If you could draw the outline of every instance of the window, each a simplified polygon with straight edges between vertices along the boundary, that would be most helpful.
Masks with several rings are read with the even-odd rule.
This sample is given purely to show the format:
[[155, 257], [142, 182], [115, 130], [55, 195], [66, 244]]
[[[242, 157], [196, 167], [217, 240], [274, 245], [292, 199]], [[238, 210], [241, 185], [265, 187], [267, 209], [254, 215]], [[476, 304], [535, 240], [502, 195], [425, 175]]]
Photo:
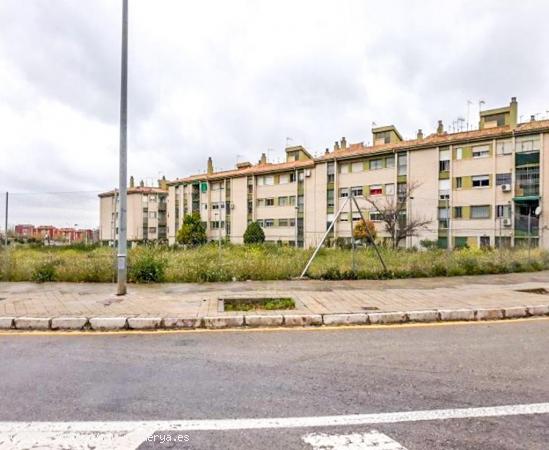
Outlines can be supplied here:
[[349, 173], [349, 164], [341, 164], [340, 167], [340, 173], [345, 174], [345, 173]]
[[463, 178], [461, 177], [456, 177], [455, 179], [456, 189], [461, 189], [463, 186]]
[[339, 221], [343, 222], [347, 222], [348, 220], [348, 213], [344, 213], [342, 212], [339, 217]]
[[349, 188], [340, 188], [339, 191], [339, 197], [341, 198], [345, 198], [349, 196]]
[[388, 183], [390, 184], [385, 184], [385, 194], [388, 196], [394, 195], [395, 191], [395, 187], [394, 183]]
[[330, 209], [331, 206], [332, 208], [335, 206], [334, 199], [334, 190], [332, 189], [328, 190], [327, 191], [327, 205]]
[[495, 114], [487, 116], [484, 117], [485, 128], [496, 127], [504, 126], [505, 124], [505, 113], [501, 113], [499, 114]]
[[471, 206], [471, 218], [474, 219], [488, 219], [490, 216], [490, 206], [488, 205], [484, 205], [480, 206]]
[[269, 175], [264, 177], [264, 184], [268, 186], [274, 185], [274, 177], [273, 175]]
[[274, 225], [274, 219], [265, 219], [264, 222], [264, 227], [266, 228], [275, 226]]
[[438, 219], [440, 220], [444, 220], [448, 219], [449, 214], [448, 213], [448, 208], [446, 208], [440, 207], [442, 208], [438, 208]]
[[260, 207], [264, 207], [265, 205], [265, 199], [257, 199], [257, 206]]
[[217, 203], [212, 203], [211, 208], [212, 210], [216, 210], [219, 209], [219, 204]]
[[496, 217], [499, 218], [510, 218], [511, 216], [511, 207], [508, 203], [504, 205], [497, 205], [496, 208]]
[[473, 146], [472, 153], [473, 158], [482, 158], [489, 157], [490, 155], [490, 148], [487, 144], [482, 146], [478, 146], [474, 147]]
[[463, 148], [461, 147], [457, 147], [455, 150], [455, 159], [458, 160], [462, 160], [463, 156]]
[[512, 142], [511, 138], [506, 140], [498, 140], [496, 143], [496, 154], [499, 155], [506, 155], [511, 154], [513, 149], [512, 146]]
[[362, 196], [363, 194], [363, 187], [361, 186], [354, 186], [356, 187], [351, 187], [351, 194], [354, 196]]
[[371, 185], [370, 188], [370, 195], [380, 195], [384, 192], [383, 191], [382, 185]]
[[383, 218], [382, 214], [379, 212], [373, 211], [375, 212], [370, 212], [369, 216], [371, 221], [381, 221]]
[[259, 226], [263, 227], [264, 225], [264, 221], [262, 219], [258, 219], [257, 222]]
[[539, 136], [526, 136], [524, 137], [520, 137], [516, 138], [516, 152], [518, 153], [536, 151], [540, 151], [540, 140]]
[[156, 202], [156, 200], [157, 200], [155, 195], [150, 195], [149, 197], [149, 201], [152, 202]]
[[439, 161], [439, 171], [442, 172], [449, 171], [450, 167], [450, 162], [449, 160], [445, 160], [443, 161]]
[[299, 172], [298, 173], [298, 181], [300, 182], [304, 181], [304, 173], [305, 172], [301, 171]]
[[266, 198], [265, 201], [265, 206], [274, 206], [274, 198]]
[[206, 210], [208, 209], [208, 207], [207, 203], [203, 203], [203, 209]]
[[291, 206], [295, 206], [296, 201], [296, 197], [294, 196], [289, 196], [289, 205]]
[[499, 186], [505, 184], [511, 184], [512, 180], [512, 174], [510, 173], [499, 173], [501, 174], [496, 174], [496, 186]]
[[490, 186], [490, 177], [487, 175], [484, 175], [480, 176], [473, 176], [472, 179], [472, 186], [475, 188], [484, 187], [486, 187]]
[[454, 207], [454, 217], [457, 219], [462, 219], [463, 217], [463, 208], [460, 206], [456, 207]]
[[155, 234], [156, 232], [156, 227], [149, 227], [148, 229], [148, 233], [151, 234]]
[[372, 159], [374, 160], [370, 160], [370, 168], [371, 170], [375, 170], [382, 169], [383, 167], [383, 160], [381, 159]]
[[289, 182], [289, 175], [287, 174], [283, 174], [279, 176], [279, 184], [288, 184]]
[[283, 196], [279, 197], [278, 198], [278, 206], [288, 206], [289, 203], [288, 198], [289, 197]]
[[351, 170], [353, 173], [362, 172], [363, 170], [363, 163], [361, 162], [355, 162], [351, 164]]
[[287, 227], [288, 225], [288, 219], [279, 219], [278, 222], [278, 226], [281, 227]]
[[385, 161], [386, 161], [386, 168], [394, 168], [395, 166], [395, 160], [394, 156], [389, 156], [391, 157], [387, 157]]
[[402, 154], [398, 154], [398, 175], [406, 175], [407, 173], [407, 154], [405, 153], [400, 153]]
[[[148, 197], [147, 195], [143, 195], [142, 198], [142, 203], [147, 204], [148, 202]], [[118, 200], [118, 195], [117, 198], [117, 204], [119, 203]]]
[[294, 227], [295, 227], [295, 220], [296, 219], [292, 218], [290, 219], [289, 220], [289, 226]]
[[329, 183], [333, 183], [335, 180], [335, 164], [332, 162], [331, 162], [327, 164], [327, 182]]
[[449, 199], [450, 197], [450, 180], [446, 179], [442, 180], [439, 180], [439, 199], [444, 200]]
[[490, 246], [490, 237], [488, 236], [480, 236], [480, 248], [486, 248]]
[[155, 212], [149, 212], [149, 218], [153, 219], [157, 218], [157, 213]]
[[289, 175], [289, 182], [292, 183], [296, 181], [296, 179], [295, 172], [291, 172]]

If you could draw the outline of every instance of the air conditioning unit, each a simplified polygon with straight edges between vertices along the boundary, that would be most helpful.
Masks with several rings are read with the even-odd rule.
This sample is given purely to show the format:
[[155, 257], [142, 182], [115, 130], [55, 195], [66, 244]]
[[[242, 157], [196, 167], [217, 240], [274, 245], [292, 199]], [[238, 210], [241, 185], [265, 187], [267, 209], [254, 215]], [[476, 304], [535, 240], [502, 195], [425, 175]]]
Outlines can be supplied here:
[[505, 192], [511, 192], [512, 188], [511, 184], [502, 184], [501, 187], [502, 191]]
[[311, 175], [311, 171], [310, 169], [306, 169], [305, 171], [305, 175], [306, 177], [310, 177]]
[[504, 218], [502, 222], [503, 224], [503, 226], [508, 227], [512, 226], [512, 220], [509, 218]]

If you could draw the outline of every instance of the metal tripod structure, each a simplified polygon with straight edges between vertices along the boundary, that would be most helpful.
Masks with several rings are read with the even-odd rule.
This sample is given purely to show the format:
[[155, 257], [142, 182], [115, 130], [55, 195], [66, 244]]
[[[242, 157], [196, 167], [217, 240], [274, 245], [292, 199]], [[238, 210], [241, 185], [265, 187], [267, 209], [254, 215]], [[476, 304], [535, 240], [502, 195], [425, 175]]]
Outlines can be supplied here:
[[[351, 237], [353, 241], [352, 255], [353, 259], [353, 272], [354, 270], [354, 252], [353, 217], [353, 203], [354, 203], [361, 219], [366, 223], [366, 221], [359, 206], [355, 196], [351, 192], [342, 204], [336, 214], [333, 220], [326, 231], [321, 241], [317, 246], [308, 261], [300, 277], [300, 278], [304, 278], [312, 262], [328, 236], [330, 232], [333, 228], [335, 223], [338, 219], [348, 202], [349, 204], [349, 220], [351, 224]], [[384, 272], [387, 272], [387, 268], [378, 247], [373, 239], [367, 226], [366, 225], [365, 229], [383, 268]]]

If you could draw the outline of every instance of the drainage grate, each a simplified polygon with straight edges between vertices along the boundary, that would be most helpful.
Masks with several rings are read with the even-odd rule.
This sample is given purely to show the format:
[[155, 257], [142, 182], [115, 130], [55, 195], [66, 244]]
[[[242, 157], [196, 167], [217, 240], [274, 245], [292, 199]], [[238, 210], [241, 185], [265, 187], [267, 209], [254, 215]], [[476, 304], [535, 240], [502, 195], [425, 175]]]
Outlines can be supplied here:
[[536, 294], [545, 295], [549, 294], [549, 292], [547, 289], [543, 288], [531, 288], [527, 289], [520, 289], [515, 291], [519, 292]]
[[369, 311], [379, 310], [379, 308], [374, 306], [362, 306], [363, 311], [364, 310]]

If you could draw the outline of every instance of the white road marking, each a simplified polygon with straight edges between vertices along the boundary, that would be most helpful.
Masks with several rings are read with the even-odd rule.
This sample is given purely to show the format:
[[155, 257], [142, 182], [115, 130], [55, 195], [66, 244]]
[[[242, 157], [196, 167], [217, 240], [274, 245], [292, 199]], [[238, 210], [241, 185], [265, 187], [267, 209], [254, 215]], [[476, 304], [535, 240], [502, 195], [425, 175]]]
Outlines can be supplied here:
[[407, 449], [386, 435], [375, 430], [364, 433], [357, 433], [337, 435], [330, 435], [322, 433], [313, 433], [303, 436], [302, 440], [313, 447], [313, 450], [407, 450]]
[[[294, 428], [313, 427], [350, 426], [374, 424], [489, 417], [540, 414], [549, 413], [549, 403], [528, 404], [466, 408], [412, 411], [332, 416], [276, 418], [164, 421], [106, 421], [56, 422], [0, 422], [0, 449], [21, 448], [13, 443], [34, 439], [35, 448], [61, 449], [71, 447], [63, 443], [64, 439], [73, 442], [74, 435], [84, 435], [90, 442], [94, 439], [103, 439], [106, 433], [113, 439], [123, 441], [127, 439], [143, 441], [156, 431], [214, 431], [256, 429]], [[125, 441], [127, 449], [129, 441]]]

